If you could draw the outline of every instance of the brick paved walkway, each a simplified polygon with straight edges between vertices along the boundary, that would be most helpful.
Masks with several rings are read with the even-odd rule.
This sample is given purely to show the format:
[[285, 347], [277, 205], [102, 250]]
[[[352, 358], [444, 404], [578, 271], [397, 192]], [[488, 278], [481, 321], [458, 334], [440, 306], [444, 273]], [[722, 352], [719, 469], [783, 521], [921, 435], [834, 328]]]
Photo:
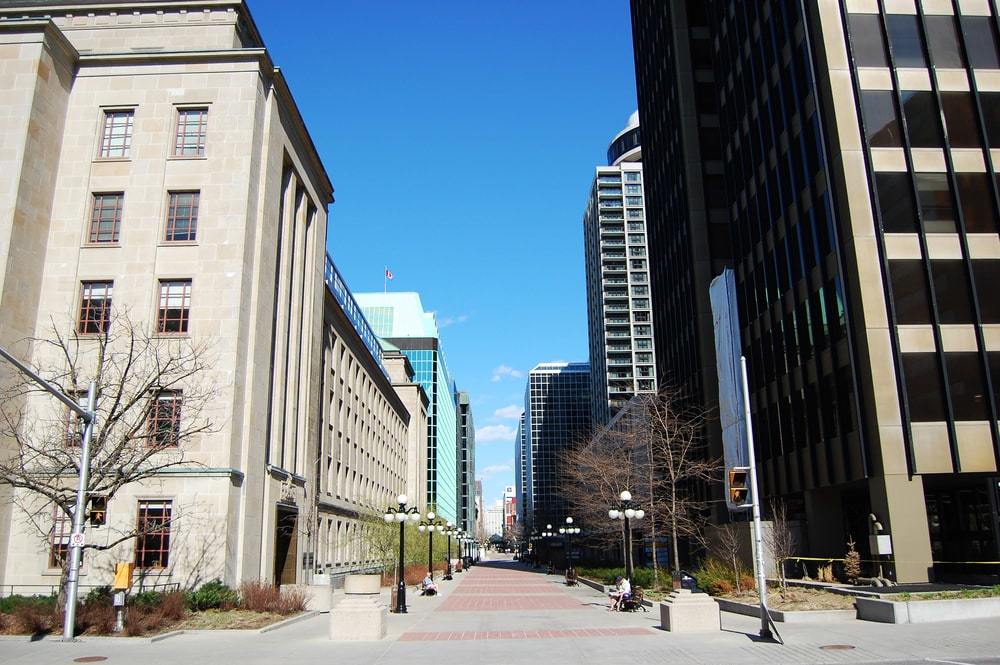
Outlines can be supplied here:
[[[611, 638], [627, 636], [651, 636], [655, 634], [651, 628], [640, 626], [608, 626], [607, 613], [596, 614], [595, 609], [602, 609], [601, 604], [569, 592], [562, 582], [562, 576], [549, 576], [522, 568], [511, 562], [494, 562], [474, 567], [455, 579], [456, 584], [446, 595], [443, 601], [420, 625], [404, 633], [398, 638], [402, 641], [540, 640], [567, 638]], [[556, 616], [539, 613], [557, 610]], [[459, 626], [454, 613], [460, 613], [461, 618]]]

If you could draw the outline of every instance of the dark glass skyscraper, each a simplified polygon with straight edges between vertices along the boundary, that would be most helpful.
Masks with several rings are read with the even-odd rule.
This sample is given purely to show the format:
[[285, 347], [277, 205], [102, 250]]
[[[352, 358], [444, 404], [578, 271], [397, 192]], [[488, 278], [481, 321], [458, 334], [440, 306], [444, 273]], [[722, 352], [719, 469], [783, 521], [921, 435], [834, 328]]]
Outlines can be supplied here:
[[563, 480], [563, 456], [566, 450], [578, 444], [591, 432], [591, 395], [590, 368], [588, 363], [541, 363], [530, 371], [525, 396], [525, 417], [524, 422], [527, 480], [526, 533], [547, 523], [558, 524], [565, 518], [567, 509], [561, 488]]
[[[711, 351], [701, 347], [695, 368], [665, 345], [691, 346], [712, 334], [700, 304], [707, 281], [724, 263], [728, 243], [737, 280], [743, 350], [748, 359], [754, 432], [764, 492], [784, 499], [795, 516], [806, 521], [806, 553], [841, 557], [851, 536], [867, 558], [872, 515], [893, 539], [895, 575], [905, 581], [997, 572], [997, 568], [940, 562], [997, 560], [998, 383], [1000, 379], [1000, 309], [987, 289], [1000, 275], [1000, 222], [994, 146], [1000, 148], [998, 25], [994, 3], [837, 1], [753, 2], [631, 0], [650, 228], [652, 285], [692, 297], [666, 303], [654, 319], [663, 371], [679, 378], [715, 372]], [[707, 378], [701, 385], [706, 403], [713, 398]], [[698, 196], [716, 206], [691, 206]]]

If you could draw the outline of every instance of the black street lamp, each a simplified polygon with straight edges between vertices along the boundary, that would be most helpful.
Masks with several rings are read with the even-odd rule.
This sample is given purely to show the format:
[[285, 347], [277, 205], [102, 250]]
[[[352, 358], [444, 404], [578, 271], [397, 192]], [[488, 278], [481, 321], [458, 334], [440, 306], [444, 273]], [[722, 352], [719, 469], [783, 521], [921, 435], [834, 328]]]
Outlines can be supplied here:
[[448, 535], [447, 560], [446, 572], [443, 580], [452, 580], [453, 578], [452, 574], [451, 553], [451, 542], [452, 536], [456, 536], [460, 532], [450, 520], [447, 524], [446, 534]]
[[418, 528], [420, 532], [428, 531], [429, 535], [428, 574], [433, 581], [433, 536], [435, 530], [442, 532], [445, 528], [445, 524], [439, 520], [435, 520], [435, 513], [429, 510], [426, 515], [426, 520], [419, 523]]
[[566, 517], [565, 521], [566, 526], [559, 528], [559, 533], [565, 536], [566, 577], [567, 581], [567, 585], [571, 586], [576, 584], [576, 577], [571, 560], [571, 546], [572, 536], [580, 533], [580, 528], [573, 526], [573, 517]]
[[419, 511], [416, 507], [408, 508], [406, 506], [408, 498], [404, 493], [397, 497], [398, 507], [389, 506], [384, 515], [385, 523], [399, 522], [399, 547], [398, 578], [395, 613], [407, 613], [405, 595], [406, 590], [404, 560], [404, 528], [406, 520], [417, 521], [421, 518]]
[[636, 508], [632, 500], [632, 495], [628, 490], [624, 490], [620, 494], [621, 503], [617, 508], [613, 508], [608, 511], [609, 518], [613, 520], [620, 519], [624, 519], [624, 535], [625, 555], [626, 577], [632, 583], [633, 572], [631, 526], [631, 519], [642, 519], [645, 514], [644, 510]]

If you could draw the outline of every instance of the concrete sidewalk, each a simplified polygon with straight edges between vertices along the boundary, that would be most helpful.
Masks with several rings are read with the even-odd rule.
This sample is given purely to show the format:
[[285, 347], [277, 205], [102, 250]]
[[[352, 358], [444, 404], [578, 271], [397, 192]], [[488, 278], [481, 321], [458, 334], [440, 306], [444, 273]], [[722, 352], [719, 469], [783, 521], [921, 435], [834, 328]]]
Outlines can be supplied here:
[[161, 665], [236, 662], [254, 664], [342, 663], [346, 665], [435, 665], [466, 660], [481, 665], [532, 663], [563, 665], [676, 662], [681, 663], [737, 664], [921, 662], [1000, 663], [1000, 621], [986, 620], [916, 625], [888, 625], [848, 620], [833, 623], [778, 625], [786, 645], [756, 642], [756, 619], [723, 613], [723, 631], [704, 635], [676, 635], [659, 630], [659, 613], [608, 613], [606, 598], [588, 587], [565, 587], [561, 577], [536, 572], [509, 561], [486, 562], [456, 576], [452, 582], [440, 582], [442, 595], [430, 598], [410, 596], [407, 615], [389, 615], [389, 638], [380, 642], [332, 642], [327, 639], [328, 617], [327, 613], [267, 634], [228, 632], [187, 634], [154, 643], [126, 638], [90, 638], [71, 644], [49, 641], [0, 640], [0, 662], [5, 664], [60, 665], [85, 656], [107, 656], [107, 663], [153, 663]]

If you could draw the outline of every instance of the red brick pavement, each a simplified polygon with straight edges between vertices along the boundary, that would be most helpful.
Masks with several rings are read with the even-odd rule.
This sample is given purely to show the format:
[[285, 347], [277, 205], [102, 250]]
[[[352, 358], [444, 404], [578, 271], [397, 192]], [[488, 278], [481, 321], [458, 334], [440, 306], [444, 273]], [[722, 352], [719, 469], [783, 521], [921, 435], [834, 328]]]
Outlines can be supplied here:
[[506, 596], [457, 595], [452, 592], [436, 611], [502, 611], [525, 610], [578, 610], [586, 608], [580, 601], [565, 594], [558, 594], [519, 596], [510, 595]]
[[544, 639], [630, 636], [650, 636], [654, 634], [651, 630], [641, 627], [623, 627], [621, 628], [588, 628], [553, 630], [499, 631], [432, 632], [409, 632], [402, 635], [399, 639], [403, 641], [444, 641], [489, 640]]

